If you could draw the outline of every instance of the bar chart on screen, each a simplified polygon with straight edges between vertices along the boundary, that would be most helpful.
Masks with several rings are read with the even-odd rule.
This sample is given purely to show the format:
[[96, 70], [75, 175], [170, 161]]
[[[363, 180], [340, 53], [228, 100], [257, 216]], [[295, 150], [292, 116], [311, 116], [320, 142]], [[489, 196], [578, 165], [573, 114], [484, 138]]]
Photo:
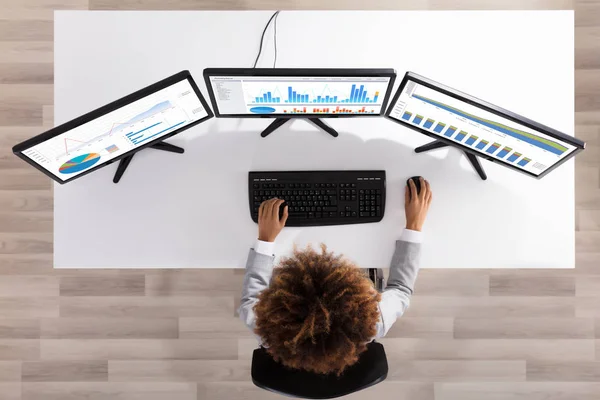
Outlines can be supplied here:
[[271, 79], [266, 77], [244, 77], [242, 84], [246, 105], [248, 112], [258, 114], [280, 113], [287, 114], [318, 113], [337, 114], [376, 114], [380, 113], [389, 81], [387, 77], [378, 78], [326, 77], [321, 78], [315, 77], [306, 78], [298, 77], [280, 77]]
[[492, 157], [513, 166], [524, 169], [535, 174], [540, 173], [572, 152], [575, 148], [569, 144], [555, 139], [543, 133], [458, 99], [416, 83], [411, 85], [407, 84], [391, 109], [390, 117], [419, 129], [424, 129], [446, 140], [456, 143], [457, 146], [470, 148], [488, 157]]

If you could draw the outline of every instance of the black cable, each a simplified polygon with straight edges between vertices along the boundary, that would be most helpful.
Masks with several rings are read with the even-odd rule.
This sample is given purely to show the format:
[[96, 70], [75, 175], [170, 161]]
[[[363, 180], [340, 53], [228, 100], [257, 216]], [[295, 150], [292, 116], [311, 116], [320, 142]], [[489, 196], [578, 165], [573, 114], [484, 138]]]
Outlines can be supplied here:
[[273, 68], [277, 67], [276, 66], [277, 58], [277, 21], [279, 13], [279, 10], [276, 14], [274, 21], [274, 57]]
[[265, 34], [268, 27], [273, 19], [278, 15], [280, 11], [276, 11], [270, 18], [265, 26], [263, 31], [261, 37], [259, 48], [259, 51], [256, 58], [254, 63], [253, 68], [256, 68], [257, 63], [261, 54]]

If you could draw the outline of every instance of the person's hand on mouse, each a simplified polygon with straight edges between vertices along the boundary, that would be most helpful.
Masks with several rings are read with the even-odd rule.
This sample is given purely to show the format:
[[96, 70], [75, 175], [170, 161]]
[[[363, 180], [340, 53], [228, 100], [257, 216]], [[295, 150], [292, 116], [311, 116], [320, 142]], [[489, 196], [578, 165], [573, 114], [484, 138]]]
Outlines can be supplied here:
[[284, 227], [288, 217], [288, 206], [286, 205], [283, 211], [283, 215], [281, 219], [279, 217], [279, 211], [280, 207], [284, 202], [284, 200], [275, 198], [264, 201], [259, 207], [258, 226], [258, 239], [267, 242], [274, 242], [276, 238], [283, 228]]
[[421, 189], [419, 194], [417, 194], [417, 189], [414, 182], [411, 178], [405, 190], [405, 202], [406, 224], [406, 228], [410, 230], [421, 231], [432, 199], [432, 193], [429, 182], [420, 176], [420, 185]]

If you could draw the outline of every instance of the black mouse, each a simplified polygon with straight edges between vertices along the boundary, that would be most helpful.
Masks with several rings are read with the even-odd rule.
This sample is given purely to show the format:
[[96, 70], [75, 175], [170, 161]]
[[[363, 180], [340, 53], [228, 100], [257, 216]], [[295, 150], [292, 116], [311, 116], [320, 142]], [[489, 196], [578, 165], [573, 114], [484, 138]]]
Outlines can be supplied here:
[[[421, 187], [420, 176], [413, 176], [407, 180], [407, 185], [410, 188], [409, 181], [412, 180], [415, 184], [417, 192], [417, 194], [419, 194], [421, 190]], [[411, 192], [409, 189], [409, 195]]]
[[285, 207], [288, 206], [288, 203], [284, 201], [280, 206], [279, 209], [279, 219], [281, 220], [283, 217]]

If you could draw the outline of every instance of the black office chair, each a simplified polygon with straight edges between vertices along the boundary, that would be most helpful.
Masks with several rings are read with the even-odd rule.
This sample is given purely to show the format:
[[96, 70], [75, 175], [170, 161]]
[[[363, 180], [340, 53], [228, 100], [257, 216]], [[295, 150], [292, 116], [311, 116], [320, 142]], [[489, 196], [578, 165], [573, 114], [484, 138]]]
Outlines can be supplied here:
[[[388, 371], [387, 360], [383, 345], [372, 340], [367, 346], [367, 350], [362, 353], [357, 363], [347, 368], [339, 379], [335, 374], [326, 375], [313, 373], [307, 371], [288, 368], [277, 362], [269, 355], [265, 348], [261, 347], [253, 352], [251, 371], [252, 380], [255, 385], [261, 388], [283, 395], [294, 397], [312, 399], [328, 399], [347, 395], [374, 385], [386, 379]], [[369, 278], [373, 281], [378, 292], [383, 290], [383, 273], [381, 269], [368, 269]]]

